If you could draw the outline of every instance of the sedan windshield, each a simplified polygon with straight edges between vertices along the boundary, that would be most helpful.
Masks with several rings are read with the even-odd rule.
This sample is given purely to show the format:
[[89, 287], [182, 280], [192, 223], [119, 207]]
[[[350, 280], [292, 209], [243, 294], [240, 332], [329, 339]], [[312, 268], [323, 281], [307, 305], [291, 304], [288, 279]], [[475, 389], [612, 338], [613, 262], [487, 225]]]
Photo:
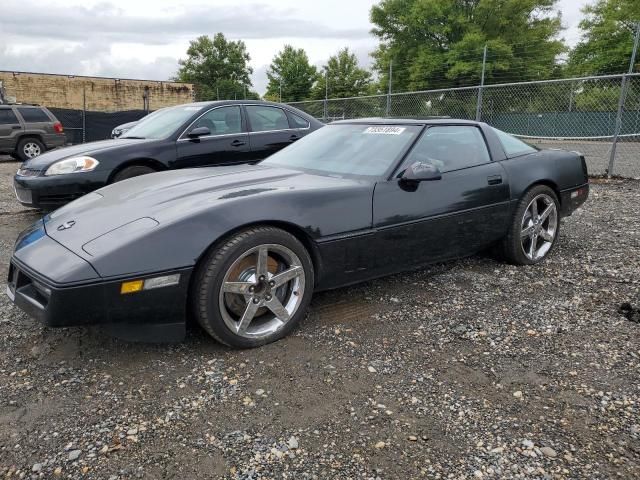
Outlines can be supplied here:
[[330, 175], [381, 176], [391, 168], [416, 137], [422, 127], [409, 125], [380, 125], [340, 124], [323, 127], [265, 160], [264, 164], [289, 168], [307, 170]]
[[177, 107], [167, 108], [157, 111], [139, 121], [134, 127], [127, 131], [125, 135], [119, 138], [165, 139], [170, 136], [192, 116], [200, 110], [200, 107], [186, 105]]

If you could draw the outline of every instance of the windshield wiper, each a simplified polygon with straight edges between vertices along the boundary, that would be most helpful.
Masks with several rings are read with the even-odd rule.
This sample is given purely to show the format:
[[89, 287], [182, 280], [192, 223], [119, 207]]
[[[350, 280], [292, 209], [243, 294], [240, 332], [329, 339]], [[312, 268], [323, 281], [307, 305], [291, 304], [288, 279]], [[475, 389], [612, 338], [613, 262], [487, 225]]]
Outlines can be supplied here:
[[146, 137], [134, 136], [123, 136], [119, 138], [126, 139], [146, 139]]

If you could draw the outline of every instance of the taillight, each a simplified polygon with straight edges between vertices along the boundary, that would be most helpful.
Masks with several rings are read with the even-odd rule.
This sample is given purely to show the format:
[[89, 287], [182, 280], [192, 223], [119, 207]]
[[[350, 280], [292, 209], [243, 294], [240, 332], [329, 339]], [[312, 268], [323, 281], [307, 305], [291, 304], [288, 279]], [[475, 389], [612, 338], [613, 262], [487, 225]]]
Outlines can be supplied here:
[[53, 126], [55, 132], [60, 134], [64, 132], [64, 130], [62, 124], [59, 122], [55, 122]]

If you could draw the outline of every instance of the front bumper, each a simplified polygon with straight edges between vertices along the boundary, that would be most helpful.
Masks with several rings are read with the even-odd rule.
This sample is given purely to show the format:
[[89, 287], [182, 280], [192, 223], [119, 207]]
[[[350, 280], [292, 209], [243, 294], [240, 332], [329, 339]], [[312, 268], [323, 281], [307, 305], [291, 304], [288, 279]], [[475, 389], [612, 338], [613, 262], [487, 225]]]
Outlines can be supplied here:
[[52, 210], [72, 201], [79, 197], [106, 185], [109, 177], [109, 171], [96, 171], [84, 173], [74, 173], [66, 175], [48, 176], [28, 176], [14, 175], [14, 188], [17, 199], [24, 206], [48, 210]]
[[[181, 269], [170, 272], [162, 272], [162, 275], [180, 273], [180, 280], [177, 285], [121, 295], [120, 289], [123, 282], [132, 278], [103, 279], [71, 284], [57, 284], [20, 261], [14, 256], [10, 263], [7, 294], [18, 307], [45, 325], [51, 327], [64, 327], [86, 325], [105, 325], [119, 336], [134, 340], [167, 341], [181, 340], [184, 336], [186, 322], [188, 287], [192, 269]], [[140, 279], [157, 277], [159, 273], [134, 277]], [[56, 262], [65, 262], [60, 257]]]

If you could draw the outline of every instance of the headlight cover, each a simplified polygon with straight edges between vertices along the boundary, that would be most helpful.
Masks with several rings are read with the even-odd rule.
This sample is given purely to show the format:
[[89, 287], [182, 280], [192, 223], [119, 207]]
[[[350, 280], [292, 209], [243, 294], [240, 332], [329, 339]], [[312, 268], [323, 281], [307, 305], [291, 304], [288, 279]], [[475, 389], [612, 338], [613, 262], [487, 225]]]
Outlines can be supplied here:
[[45, 173], [45, 176], [61, 175], [65, 174], [83, 172], [88, 172], [94, 170], [99, 165], [99, 161], [94, 158], [86, 156], [82, 156], [78, 157], [74, 157], [62, 160], [55, 163], [48, 168]]

